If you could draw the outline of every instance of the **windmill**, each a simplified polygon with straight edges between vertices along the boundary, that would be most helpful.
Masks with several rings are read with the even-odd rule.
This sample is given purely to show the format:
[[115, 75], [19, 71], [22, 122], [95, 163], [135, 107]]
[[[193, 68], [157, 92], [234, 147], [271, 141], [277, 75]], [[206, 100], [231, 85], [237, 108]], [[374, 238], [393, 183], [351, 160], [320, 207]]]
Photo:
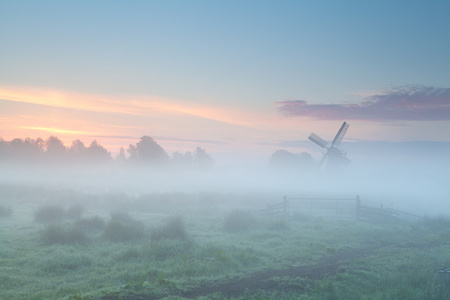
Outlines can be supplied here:
[[326, 151], [321, 159], [320, 166], [327, 160], [327, 167], [338, 167], [348, 165], [350, 162], [350, 160], [346, 158], [346, 152], [344, 152], [338, 148], [347, 131], [349, 124], [344, 121], [342, 125], [337, 133], [330, 146], [327, 147], [328, 143], [324, 140], [314, 133], [311, 133], [308, 139], [321, 147], [326, 149]]

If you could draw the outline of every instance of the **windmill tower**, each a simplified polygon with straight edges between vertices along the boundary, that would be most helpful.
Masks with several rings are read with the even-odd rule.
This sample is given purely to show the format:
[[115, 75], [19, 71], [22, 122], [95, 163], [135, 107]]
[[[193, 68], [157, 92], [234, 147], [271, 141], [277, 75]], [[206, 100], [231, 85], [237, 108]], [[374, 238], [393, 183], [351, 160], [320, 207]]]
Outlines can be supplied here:
[[349, 124], [344, 121], [342, 125], [337, 133], [330, 146], [327, 147], [328, 143], [324, 140], [314, 133], [311, 133], [308, 139], [321, 147], [327, 149], [323, 156], [320, 163], [320, 168], [327, 159], [327, 168], [337, 168], [348, 165], [350, 162], [350, 160], [346, 158], [346, 152], [345, 152], [338, 148], [347, 131]]

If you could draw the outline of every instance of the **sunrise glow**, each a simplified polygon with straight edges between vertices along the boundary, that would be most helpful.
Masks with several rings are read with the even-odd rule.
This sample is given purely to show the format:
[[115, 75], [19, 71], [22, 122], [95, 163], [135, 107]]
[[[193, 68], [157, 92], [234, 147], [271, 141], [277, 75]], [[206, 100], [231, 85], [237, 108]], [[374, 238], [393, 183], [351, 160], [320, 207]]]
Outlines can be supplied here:
[[[31, 47], [25, 42], [32, 38], [27, 32], [11, 25], [10, 31], [23, 38], [20, 42], [4, 31], [6, 45], [0, 57], [9, 57], [8, 61], [3, 61], [0, 76], [0, 137], [5, 140], [17, 138], [46, 138], [50, 135], [58, 135], [67, 145], [79, 137], [87, 144], [94, 139], [105, 145], [114, 153], [145, 135], [152, 136], [172, 152], [201, 146], [221, 155], [228, 153], [241, 153], [247, 156], [269, 157], [276, 149], [285, 148], [294, 152], [308, 151], [321, 154], [313, 145], [308, 149], [304, 144], [312, 131], [330, 140], [344, 120], [351, 124], [347, 142], [370, 141], [403, 142], [415, 140], [445, 142], [450, 140], [450, 130], [435, 130], [449, 127], [449, 107], [448, 69], [437, 54], [427, 58], [422, 55], [431, 43], [427, 35], [420, 36], [420, 49], [411, 50], [400, 37], [405, 33], [396, 25], [398, 20], [385, 15], [382, 9], [358, 5], [357, 28], [347, 19], [340, 20], [339, 14], [332, 14], [327, 18], [329, 25], [320, 22], [307, 12], [321, 10], [316, 5], [296, 4], [290, 9], [288, 4], [279, 6], [286, 16], [281, 19], [294, 22], [259, 23], [257, 16], [235, 17], [252, 25], [234, 28], [220, 13], [216, 18], [223, 21], [211, 24], [201, 15], [197, 21], [209, 25], [191, 28], [180, 23], [161, 20], [156, 15], [140, 20], [153, 36], [149, 19], [159, 20], [162, 32], [148, 41], [143, 34], [132, 30], [134, 18], [122, 29], [128, 32], [119, 43], [94, 29], [108, 19], [85, 20], [92, 31], [75, 27], [63, 34], [36, 23], [36, 35], [42, 39]], [[377, 31], [366, 23], [368, 12], [382, 16], [384, 26], [393, 25], [389, 30], [383, 26]], [[382, 58], [372, 45], [373, 40], [380, 39], [380, 32], [386, 33], [381, 43], [391, 41], [382, 48], [394, 50]], [[411, 16], [404, 18], [410, 29], [420, 28], [421, 32], [436, 32], [431, 23], [425, 28]], [[48, 46], [67, 35], [74, 37], [73, 44], [60, 43], [60, 48]], [[395, 49], [409, 49], [410, 56], [400, 56], [410, 60], [402, 63]], [[125, 20], [135, 10], [134, 4], [113, 13], [124, 11]], [[351, 26], [354, 37], [342, 35], [340, 29]], [[64, 28], [66, 22], [78, 22], [69, 15], [66, 21], [60, 20], [56, 27]], [[216, 32], [223, 32], [222, 39], [202, 39]], [[14, 24], [20, 19], [4, 16], [4, 24]], [[274, 12], [270, 9], [259, 12], [269, 20]], [[312, 26], [307, 30], [295, 20], [303, 19]], [[414, 67], [421, 63], [427, 65], [437, 65], [434, 69]], [[122, 32], [118, 24], [110, 24], [115, 32]], [[188, 40], [179, 39], [181, 35], [182, 31]], [[447, 57], [447, 51], [442, 51], [441, 57]], [[432, 49], [446, 49], [436, 45]], [[180, 27], [172, 32], [171, 26]]]

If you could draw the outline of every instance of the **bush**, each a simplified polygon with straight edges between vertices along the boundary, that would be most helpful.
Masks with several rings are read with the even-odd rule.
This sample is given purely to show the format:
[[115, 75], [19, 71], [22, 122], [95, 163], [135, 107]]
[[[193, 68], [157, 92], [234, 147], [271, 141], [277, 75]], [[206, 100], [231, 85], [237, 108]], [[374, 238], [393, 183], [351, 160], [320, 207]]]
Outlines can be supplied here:
[[84, 209], [81, 205], [77, 204], [78, 205], [74, 205], [68, 208], [65, 214], [66, 217], [70, 219], [80, 219], [84, 211]]
[[160, 261], [175, 257], [180, 258], [186, 258], [191, 256], [193, 252], [195, 243], [192, 239], [187, 239], [183, 240], [177, 239], [162, 239], [155, 242], [149, 243], [145, 250], [145, 254], [151, 256], [156, 260]]
[[84, 218], [78, 219], [75, 223], [75, 227], [79, 228], [83, 230], [92, 231], [96, 231], [101, 230], [105, 228], [105, 221], [98, 216], [93, 216], [95, 217]]
[[12, 212], [12, 209], [9, 207], [5, 207], [7, 206], [0, 205], [0, 217], [7, 217], [11, 216]]
[[154, 229], [151, 234], [151, 240], [159, 240], [163, 238], [172, 239], [178, 239], [183, 240], [187, 239], [187, 234], [184, 223], [183, 219], [179, 216], [169, 219], [167, 223], [161, 226]]
[[41, 239], [43, 243], [48, 245], [57, 244], [83, 244], [87, 242], [87, 239], [83, 231], [78, 228], [74, 227], [70, 228], [63, 227], [62, 225], [50, 225], [45, 228], [41, 235]]
[[47, 205], [39, 208], [35, 213], [35, 221], [45, 223], [55, 223], [59, 222], [63, 219], [64, 215], [64, 211], [62, 207], [58, 206], [56, 206]]
[[282, 219], [278, 219], [271, 221], [268, 225], [268, 229], [271, 230], [284, 231], [289, 229], [289, 226], [286, 220]]
[[237, 232], [242, 231], [247, 229], [255, 222], [253, 216], [248, 212], [236, 209], [234, 210], [233, 210], [225, 216], [224, 229], [230, 232]]
[[111, 241], [116, 242], [122, 242], [142, 238], [144, 234], [144, 226], [141, 222], [134, 220], [127, 214], [112, 214], [111, 218], [105, 228], [104, 237]]
[[439, 216], [437, 217], [425, 217], [423, 220], [423, 226], [428, 229], [435, 231], [439, 231], [448, 230], [450, 227], [450, 218], [446, 216]]

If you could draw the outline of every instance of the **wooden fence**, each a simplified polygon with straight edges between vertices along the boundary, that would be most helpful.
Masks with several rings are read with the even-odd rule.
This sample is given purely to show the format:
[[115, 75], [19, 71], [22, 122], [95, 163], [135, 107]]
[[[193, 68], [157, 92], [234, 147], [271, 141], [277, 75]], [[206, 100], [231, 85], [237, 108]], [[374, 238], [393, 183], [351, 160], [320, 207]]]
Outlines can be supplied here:
[[264, 212], [265, 212], [273, 216], [288, 216], [295, 213], [317, 216], [329, 219], [356, 220], [383, 219], [400, 219], [415, 220], [423, 217], [416, 215], [401, 211], [388, 208], [375, 208], [361, 205], [361, 200], [359, 196], [352, 198], [289, 198], [285, 195], [283, 201], [275, 204], [268, 205]]

